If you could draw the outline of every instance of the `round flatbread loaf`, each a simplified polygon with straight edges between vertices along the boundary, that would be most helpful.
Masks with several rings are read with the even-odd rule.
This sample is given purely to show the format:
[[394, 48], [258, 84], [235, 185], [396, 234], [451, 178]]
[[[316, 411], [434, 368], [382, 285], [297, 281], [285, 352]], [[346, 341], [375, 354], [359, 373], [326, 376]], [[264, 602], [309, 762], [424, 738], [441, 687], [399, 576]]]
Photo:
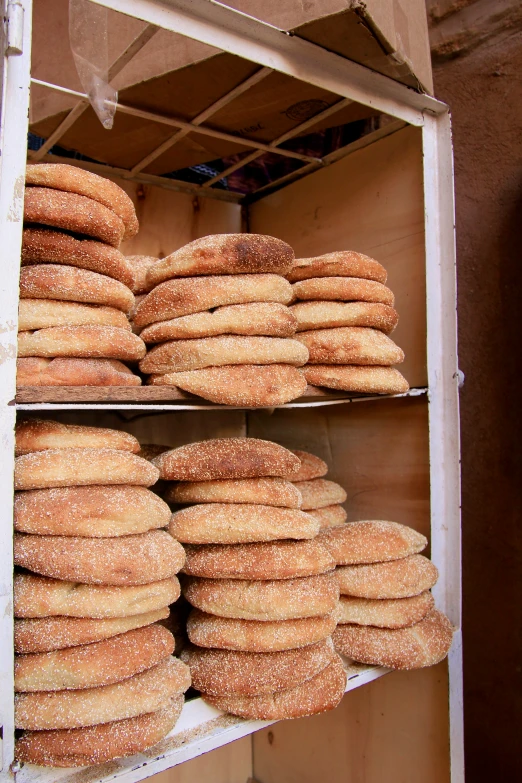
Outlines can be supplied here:
[[376, 563], [396, 560], [421, 551], [429, 544], [426, 537], [412, 528], [395, 522], [367, 520], [347, 523], [341, 527], [324, 530], [319, 535], [318, 539], [331, 553], [338, 565], [352, 565], [364, 563]]
[[301, 493], [302, 499], [301, 509], [305, 510], [316, 509], [343, 503], [347, 498], [347, 494], [343, 487], [335, 482], [321, 478], [317, 478], [307, 481], [293, 482]]
[[102, 242], [73, 236], [60, 231], [56, 231], [42, 227], [28, 227], [23, 230], [22, 245], [22, 266], [46, 263], [61, 264], [87, 269], [118, 280], [128, 287], [132, 288], [134, 277], [131, 267], [121, 252], [115, 248]]
[[131, 310], [134, 304], [134, 296], [129, 288], [119, 281], [105, 275], [72, 266], [53, 264], [41, 264], [37, 265], [22, 267], [20, 274], [20, 297], [25, 298], [80, 302], [113, 307], [127, 313]]
[[17, 422], [15, 430], [15, 452], [16, 456], [23, 454], [50, 449], [73, 448], [106, 448], [117, 449], [137, 453], [140, 449], [140, 444], [134, 436], [124, 431], [101, 427], [67, 424], [58, 421], [37, 419], [28, 419]]
[[331, 571], [335, 568], [335, 562], [327, 550], [314, 540], [294, 541], [279, 540], [270, 542], [227, 545], [205, 545], [201, 546], [185, 545], [187, 558], [182, 572], [190, 575], [211, 578], [250, 579], [257, 580], [286, 579], [319, 574]]
[[347, 677], [340, 656], [335, 656], [330, 664], [317, 675], [293, 688], [270, 694], [255, 696], [246, 696], [230, 692], [218, 695], [202, 694], [203, 699], [218, 709], [249, 719], [268, 720], [279, 720], [309, 716], [333, 709], [340, 703], [345, 691]]
[[134, 294], [138, 295], [150, 292], [155, 285], [147, 282], [147, 272], [154, 264], [158, 263], [158, 258], [149, 256], [139, 255], [126, 256], [126, 260], [132, 271], [132, 280], [129, 286]]
[[266, 365], [283, 363], [298, 366], [304, 365], [308, 358], [308, 350], [299, 341], [286, 338], [277, 338], [257, 336], [226, 336], [221, 336], [187, 340], [176, 340], [154, 346], [140, 362], [140, 370], [144, 373], [158, 373], [183, 372], [200, 369], [211, 366], [236, 365]]
[[238, 335], [263, 335], [275, 337], [292, 337], [297, 329], [297, 320], [288, 307], [280, 303], [268, 302], [256, 302], [252, 303], [223, 306], [211, 311], [195, 313], [166, 321], [154, 323], [144, 328], [139, 335], [147, 343], [159, 343], [174, 339], [199, 338], [225, 334]]
[[232, 692], [249, 696], [272, 693], [293, 687], [316, 675], [328, 665], [335, 655], [333, 645], [330, 638], [298, 649], [264, 653], [211, 649], [189, 646], [182, 651], [181, 658], [190, 667], [193, 687], [208, 694], [217, 694]]
[[171, 451], [173, 447], [166, 445], [154, 444], [150, 444], [140, 443], [140, 449], [139, 456], [150, 461], [154, 459], [158, 456], [167, 451]]
[[24, 202], [24, 224], [42, 224], [93, 237], [117, 248], [122, 241], [125, 229], [123, 222], [113, 211], [98, 202], [84, 196], [41, 187], [26, 187]]
[[133, 202], [123, 189], [110, 180], [80, 168], [67, 164], [59, 164], [37, 163], [28, 165], [26, 169], [26, 185], [41, 186], [84, 196], [94, 200], [107, 207], [118, 215], [124, 224], [125, 230], [123, 238], [130, 239], [138, 233], [139, 226]]
[[58, 579], [87, 584], [120, 585], [138, 585], [169, 578], [180, 571], [185, 561], [184, 548], [164, 530], [153, 530], [141, 534], [108, 538], [45, 536], [16, 533], [14, 539], [14, 564], [42, 575]]
[[340, 567], [336, 571], [340, 583], [341, 593], [371, 599], [399, 599], [418, 595], [430, 589], [436, 584], [438, 577], [438, 571], [436, 567], [427, 557], [417, 554], [412, 555], [388, 562], [365, 565], [351, 565]]
[[387, 273], [384, 267], [378, 262], [364, 254], [353, 251], [337, 251], [316, 257], [296, 259], [290, 271], [286, 276], [290, 282], [294, 282], [314, 278], [338, 276], [360, 278], [386, 283]]
[[292, 285], [294, 299], [301, 300], [350, 301], [360, 301], [380, 303], [393, 307], [395, 299], [392, 291], [381, 283], [361, 278], [335, 276], [337, 277], [322, 277], [303, 280]]
[[301, 508], [301, 497], [299, 491], [291, 482], [279, 477], [262, 478], [231, 479], [189, 482], [181, 482], [171, 485], [164, 496], [165, 501], [178, 504], [191, 503], [230, 503], [239, 504], [243, 503], [292, 508]]
[[180, 695], [172, 698], [169, 705], [157, 711], [122, 720], [80, 728], [49, 731], [25, 732], [15, 745], [15, 756], [18, 761], [53, 767], [77, 767], [100, 764], [121, 757], [130, 756], [142, 752], [155, 745], [173, 729], [181, 713], [184, 703], [184, 697]]
[[297, 649], [325, 639], [331, 635], [336, 626], [337, 620], [334, 613], [328, 615], [280, 621], [261, 621], [225, 618], [206, 613], [194, 608], [187, 619], [187, 631], [190, 641], [200, 647], [257, 652], [272, 652], [280, 650]]
[[17, 619], [14, 624], [14, 640], [15, 652], [19, 654], [40, 653], [86, 645], [123, 634], [136, 628], [145, 627], [169, 617], [169, 610], [167, 606], [156, 610], [126, 617], [120, 617], [104, 619], [53, 617]]
[[300, 482], [322, 477], [328, 473], [328, 465], [320, 458], [315, 455], [305, 451], [299, 450], [292, 450], [292, 453], [299, 458], [301, 462], [301, 466], [297, 474], [293, 474], [292, 481], [295, 482]]
[[287, 449], [273, 442], [257, 438], [234, 437], [213, 439], [191, 443], [166, 452], [155, 459], [153, 464], [158, 468], [162, 479], [182, 481], [205, 481], [219, 479], [239, 479], [276, 476], [292, 479], [299, 469], [300, 461]]
[[274, 274], [232, 275], [185, 278], [170, 280], [157, 286], [139, 303], [134, 316], [134, 323], [140, 329], [152, 323], [168, 320], [193, 313], [205, 311], [220, 306], [256, 302], [277, 302], [287, 305], [292, 299], [292, 287], [284, 278]]
[[69, 449], [52, 449], [23, 455], [15, 459], [15, 489], [19, 490], [74, 486], [124, 484], [150, 486], [160, 477], [157, 468], [149, 462], [134, 454], [117, 449], [95, 448], [71, 448]]
[[105, 358], [129, 361], [138, 361], [146, 355], [146, 346], [140, 337], [127, 330], [108, 326], [91, 325], [85, 326], [63, 326], [18, 333], [18, 357], [40, 356], [48, 358], [65, 357], [88, 358]]
[[228, 275], [269, 273], [283, 275], [289, 271], [294, 261], [294, 253], [291, 247], [280, 239], [258, 234], [244, 233], [242, 234], [220, 234], [204, 236], [189, 243], [160, 261], [148, 272], [147, 281], [154, 286], [172, 278], [203, 275]]
[[190, 673], [188, 667], [177, 658], [167, 658], [166, 660], [138, 674], [116, 683], [99, 687], [68, 691], [17, 694], [15, 698], [15, 727], [34, 730], [73, 728], [129, 718], [163, 708], [169, 704], [171, 698], [184, 692], [190, 685]]
[[309, 349], [309, 364], [372, 365], [386, 366], [399, 363], [404, 360], [404, 352], [388, 337], [380, 331], [362, 327], [343, 327], [332, 329], [319, 329], [311, 331], [298, 333], [294, 339], [301, 341]]
[[80, 584], [28, 574], [16, 574], [14, 582], [14, 605], [15, 617], [30, 618], [46, 618], [54, 616], [61, 616], [98, 619], [127, 617], [150, 612], [174, 603], [180, 595], [179, 580], [175, 577], [138, 586], [104, 586]]
[[347, 513], [343, 507], [339, 505], [332, 505], [317, 509], [311, 509], [307, 512], [319, 522], [321, 529], [342, 526], [346, 521], [347, 517]]
[[299, 302], [289, 308], [298, 321], [297, 331], [313, 330], [325, 328], [344, 327], [368, 327], [378, 329], [386, 334], [391, 333], [397, 325], [399, 318], [397, 311], [388, 305], [368, 302], [342, 302], [320, 301], [313, 301]]
[[50, 652], [15, 656], [14, 686], [16, 692], [34, 692], [92, 688], [119, 682], [154, 666], [172, 654], [174, 650], [174, 638], [168, 629], [156, 624], [128, 631], [115, 637], [84, 645]]
[[100, 538], [138, 534], [168, 525], [171, 515], [168, 505], [153, 492], [144, 487], [119, 485], [113, 486], [79, 486], [22, 491], [15, 494], [14, 513], [14, 526], [16, 531], [47, 536], [80, 536]]
[[333, 635], [334, 643], [337, 650], [353, 660], [363, 663], [384, 666], [394, 669], [415, 669], [434, 665], [446, 657], [452, 644], [453, 628], [447, 617], [434, 608], [419, 622], [407, 628], [392, 629], [355, 625], [339, 625]]
[[196, 505], [185, 508], [173, 514], [168, 530], [174, 538], [182, 543], [199, 544], [236, 544], [279, 540], [284, 539], [310, 539], [315, 537], [319, 531], [319, 525], [316, 520], [300, 510], [252, 504], [225, 504], [214, 503]]
[[20, 332], [33, 331], [52, 327], [73, 326], [109, 326], [131, 331], [131, 325], [125, 313], [115, 308], [98, 305], [92, 305], [44, 299], [21, 299], [19, 303], [18, 328]]
[[382, 628], [402, 628], [411, 626], [423, 619], [434, 607], [434, 599], [430, 592], [427, 591], [412, 597], [387, 600], [377, 600], [341, 595], [339, 607], [338, 624], [353, 624], [365, 626], [374, 626]]
[[337, 365], [307, 365], [303, 370], [306, 380], [312, 385], [356, 393], [371, 394], [404, 394], [410, 389], [408, 382], [398, 370], [392, 367], [375, 366]]
[[305, 394], [307, 384], [304, 375], [298, 368], [285, 364], [273, 364], [271, 365], [238, 365], [206, 368], [192, 371], [150, 376], [147, 382], [153, 385], [167, 385], [176, 386], [188, 392], [218, 404], [250, 408], [280, 406]]
[[338, 603], [339, 589], [337, 579], [333, 573], [295, 579], [262, 581], [227, 579], [207, 579], [195, 577], [185, 577], [183, 581], [183, 593], [188, 602], [202, 611], [222, 617], [251, 620], [268, 621], [320, 616], [332, 613], [336, 608]]
[[17, 359], [17, 387], [29, 386], [141, 386], [141, 379], [120, 361], [108, 359], [92, 359], [62, 358], [50, 359], [33, 357]]

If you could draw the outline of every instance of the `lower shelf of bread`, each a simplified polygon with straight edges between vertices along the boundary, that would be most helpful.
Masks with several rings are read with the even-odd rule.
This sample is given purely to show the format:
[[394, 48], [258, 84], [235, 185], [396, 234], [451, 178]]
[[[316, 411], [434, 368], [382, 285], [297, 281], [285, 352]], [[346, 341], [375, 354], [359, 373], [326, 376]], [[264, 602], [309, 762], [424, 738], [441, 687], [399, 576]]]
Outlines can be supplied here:
[[[16, 783], [107, 783], [112, 780], [121, 783], [135, 783], [148, 777], [253, 733], [270, 725], [276, 721], [247, 720], [223, 713], [207, 704], [199, 697], [186, 702], [179, 720], [172, 732], [149, 752], [87, 768], [52, 769], [25, 764], [16, 773]], [[346, 692], [371, 682], [391, 671], [383, 667], [368, 666], [344, 660], [348, 676]]]

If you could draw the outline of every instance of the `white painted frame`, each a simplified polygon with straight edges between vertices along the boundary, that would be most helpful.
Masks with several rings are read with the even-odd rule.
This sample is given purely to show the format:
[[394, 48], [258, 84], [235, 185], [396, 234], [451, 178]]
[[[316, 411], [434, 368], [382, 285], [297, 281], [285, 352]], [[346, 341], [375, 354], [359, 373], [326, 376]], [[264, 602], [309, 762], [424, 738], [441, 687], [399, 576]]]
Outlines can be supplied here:
[[[438, 604], [460, 630], [460, 533], [458, 375], [456, 344], [456, 292], [452, 155], [448, 108], [440, 102], [301, 39], [210, 0], [92, 0], [101, 5], [186, 36], [331, 91], [343, 97], [372, 107], [401, 121], [423, 129], [427, 294], [432, 556], [442, 575], [435, 589]], [[13, 682], [12, 639], [12, 560], [11, 556], [13, 472], [17, 312], [17, 292], [22, 225], [25, 148], [30, 78], [31, 0], [17, 0], [24, 13], [23, 54], [2, 57], [2, 119], [0, 133], [0, 222], [3, 262], [0, 289], [0, 445], [1, 451], [0, 490], [2, 542], [0, 549], [0, 693], [0, 716], [3, 728], [1, 782], [13, 782], [13, 706], [10, 698]], [[266, 726], [266, 722], [237, 721], [217, 731], [212, 724], [218, 714], [199, 699], [187, 704], [175, 734], [200, 725], [201, 737], [152, 761], [143, 757], [123, 760], [117, 771], [90, 780], [132, 783]], [[451, 783], [464, 782], [463, 753], [461, 633], [458, 629], [449, 660], [450, 685]], [[18, 783], [73, 781], [72, 773], [26, 766], [15, 775]], [[366, 668], [349, 681], [348, 690], [385, 674], [386, 670]], [[5, 30], [2, 30], [2, 54], [5, 50]]]

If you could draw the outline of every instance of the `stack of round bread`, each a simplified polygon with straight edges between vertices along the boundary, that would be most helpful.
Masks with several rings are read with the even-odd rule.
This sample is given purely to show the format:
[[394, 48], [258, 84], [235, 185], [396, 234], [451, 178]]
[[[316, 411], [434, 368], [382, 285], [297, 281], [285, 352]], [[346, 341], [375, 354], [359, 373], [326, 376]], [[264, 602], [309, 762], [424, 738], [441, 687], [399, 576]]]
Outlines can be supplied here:
[[159, 470], [138, 455], [139, 442], [127, 433], [103, 428], [66, 425], [53, 421], [29, 420], [21, 423], [16, 430], [14, 563], [19, 569], [15, 576], [15, 725], [26, 732], [16, 742], [17, 759], [47, 766], [83, 766], [133, 754], [157, 743], [172, 729], [184, 704], [184, 693], [190, 684], [190, 673], [184, 663], [170, 656], [175, 648], [173, 634], [156, 622], [169, 616], [168, 606], [179, 597], [179, 583], [175, 575], [185, 562], [184, 549], [164, 529], [171, 515], [168, 506], [147, 488], [156, 482]]
[[309, 350], [309, 359], [304, 371], [307, 382], [312, 385], [359, 393], [402, 393], [408, 390], [408, 383], [399, 371], [391, 366], [404, 361], [404, 353], [388, 336], [398, 323], [398, 315], [394, 308], [394, 295], [386, 285], [387, 273], [380, 263], [364, 255], [350, 251], [340, 251], [313, 258], [298, 259], [286, 277], [292, 284], [294, 300], [300, 300], [290, 308], [298, 323], [296, 338]]
[[434, 665], [446, 656], [452, 643], [453, 629], [448, 619], [434, 607], [434, 601], [430, 590], [437, 581], [438, 571], [429, 559], [419, 554], [427, 546], [427, 539], [412, 528], [390, 521], [359, 521], [321, 532], [319, 540], [336, 560], [341, 593], [338, 626], [333, 635], [336, 649], [354, 661], [397, 669], [411, 669]]
[[307, 362], [308, 352], [303, 344], [293, 339], [297, 323], [287, 306], [292, 298], [291, 286], [283, 276], [290, 270], [294, 259], [293, 251], [286, 243], [272, 237], [253, 234], [220, 234], [195, 240], [150, 267], [146, 275], [146, 285], [152, 289], [137, 306], [133, 320], [135, 330], [150, 347], [146, 356], [140, 363], [140, 371], [149, 375], [148, 384], [172, 385], [216, 403], [249, 407], [271, 406], [285, 403], [302, 395], [306, 388], [305, 378], [298, 368]]
[[145, 343], [132, 332], [128, 315], [134, 305], [133, 287], [136, 273], [118, 248], [122, 240], [133, 237], [138, 232], [138, 223], [132, 201], [123, 190], [111, 181], [76, 167], [64, 164], [30, 164], [27, 168], [25, 194], [19, 320], [17, 380], [19, 386], [49, 385], [130, 386], [142, 384], [140, 379], [125, 363], [139, 361], [146, 353]]
[[336, 707], [344, 692], [346, 677], [341, 660], [334, 650], [331, 635], [335, 626], [339, 589], [333, 570], [335, 561], [315, 539], [320, 526], [313, 517], [299, 510], [301, 495], [288, 479], [299, 472], [300, 461], [294, 454], [272, 442], [250, 438], [227, 438], [191, 444], [165, 453], [154, 460], [163, 479], [179, 481], [168, 490], [166, 498], [176, 504], [191, 504], [174, 513], [169, 528], [173, 536], [185, 545], [186, 558], [182, 588], [185, 597], [194, 608], [188, 618], [187, 631], [191, 644], [180, 655], [190, 666], [193, 684], [207, 701], [226, 712], [254, 719], [283, 719], [313, 714]]
[[342, 505], [347, 499], [346, 491], [337, 483], [324, 478], [328, 471], [328, 466], [322, 459], [313, 454], [299, 450], [292, 451], [301, 461], [301, 467], [298, 474], [291, 481], [301, 494], [302, 502], [300, 508], [314, 517], [319, 523], [321, 529], [336, 527], [342, 525], [346, 522], [347, 514]]

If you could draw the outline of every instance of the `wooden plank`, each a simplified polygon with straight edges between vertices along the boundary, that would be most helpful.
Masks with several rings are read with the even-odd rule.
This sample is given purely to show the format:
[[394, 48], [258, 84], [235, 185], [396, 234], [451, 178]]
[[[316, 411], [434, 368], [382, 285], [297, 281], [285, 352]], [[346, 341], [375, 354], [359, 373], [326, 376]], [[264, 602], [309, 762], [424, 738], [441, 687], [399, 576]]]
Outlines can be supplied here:
[[252, 751], [251, 738], [247, 736], [234, 742], [219, 748], [210, 754], [205, 754], [183, 764], [172, 768], [149, 778], [151, 783], [205, 783], [244, 783], [252, 775]]

